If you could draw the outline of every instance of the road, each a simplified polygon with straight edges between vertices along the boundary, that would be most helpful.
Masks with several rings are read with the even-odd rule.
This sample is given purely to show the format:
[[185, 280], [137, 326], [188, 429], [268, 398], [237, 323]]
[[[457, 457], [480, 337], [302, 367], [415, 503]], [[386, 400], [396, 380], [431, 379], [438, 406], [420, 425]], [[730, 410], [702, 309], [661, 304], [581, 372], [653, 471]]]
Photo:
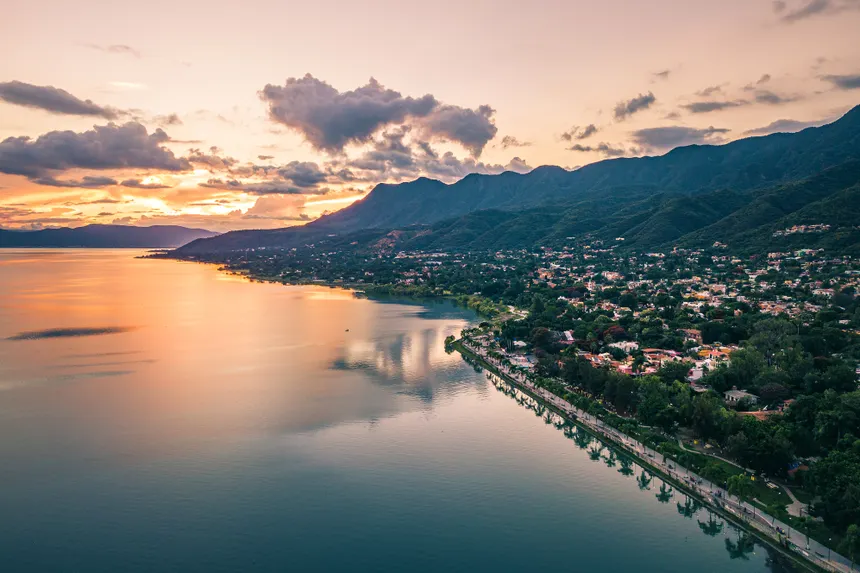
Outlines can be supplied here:
[[704, 479], [629, 436], [605, 424], [598, 418], [581, 410], [554, 394], [533, 384], [523, 373], [511, 370], [507, 365], [488, 355], [487, 350], [463, 338], [462, 343], [470, 350], [501, 373], [508, 381], [529, 391], [562, 412], [574, 417], [577, 422], [587, 427], [596, 434], [605, 437], [671, 477], [715, 506], [726, 511], [778, 544], [783, 545], [785, 540], [790, 550], [826, 570], [847, 573], [854, 570], [851, 561], [787, 525], [747, 503], [730, 495], [727, 490]]

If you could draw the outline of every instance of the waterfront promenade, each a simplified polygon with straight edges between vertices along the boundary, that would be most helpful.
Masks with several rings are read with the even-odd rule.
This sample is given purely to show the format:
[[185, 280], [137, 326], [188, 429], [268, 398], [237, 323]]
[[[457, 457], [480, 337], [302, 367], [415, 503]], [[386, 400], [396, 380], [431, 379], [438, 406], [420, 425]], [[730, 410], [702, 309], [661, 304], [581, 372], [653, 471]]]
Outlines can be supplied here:
[[597, 436], [611, 442], [674, 480], [712, 506], [730, 515], [765, 538], [824, 570], [847, 573], [855, 570], [850, 560], [809, 538], [803, 533], [778, 520], [750, 504], [730, 495], [726, 489], [701, 477], [633, 438], [606, 424], [598, 418], [574, 406], [565, 400], [530, 381], [524, 373], [511, 369], [508, 365], [489, 355], [483, 347], [462, 338], [461, 344], [470, 352], [495, 369], [504, 380], [538, 398], [577, 423], [587, 428]]

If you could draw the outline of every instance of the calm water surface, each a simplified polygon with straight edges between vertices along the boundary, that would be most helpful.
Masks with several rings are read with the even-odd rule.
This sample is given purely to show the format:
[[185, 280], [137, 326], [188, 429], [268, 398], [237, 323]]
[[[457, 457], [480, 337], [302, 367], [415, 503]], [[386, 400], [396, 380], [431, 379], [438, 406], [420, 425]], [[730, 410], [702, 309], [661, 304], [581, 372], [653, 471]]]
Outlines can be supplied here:
[[514, 392], [501, 391], [458, 356], [445, 354], [442, 340], [475, 320], [473, 315], [447, 303], [426, 305], [361, 300], [344, 291], [248, 283], [204, 265], [136, 259], [133, 251], [0, 251], [0, 553], [3, 571], [557, 571], [783, 571], [760, 545], [737, 549], [738, 532], [693, 505], [628, 463], [571, 429], [560, 430]]

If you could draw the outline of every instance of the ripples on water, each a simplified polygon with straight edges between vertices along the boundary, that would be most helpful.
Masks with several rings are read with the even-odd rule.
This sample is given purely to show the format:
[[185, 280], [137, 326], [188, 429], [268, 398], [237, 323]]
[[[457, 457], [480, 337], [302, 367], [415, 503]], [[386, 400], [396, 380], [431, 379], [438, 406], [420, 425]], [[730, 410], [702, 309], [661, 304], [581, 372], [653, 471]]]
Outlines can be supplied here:
[[[249, 283], [205, 265], [135, 259], [130, 251], [0, 251], [0, 530], [3, 571], [522, 571], [778, 571], [766, 552], [625, 458], [507, 389], [494, 387], [456, 354], [445, 354], [443, 340], [475, 319], [471, 313], [447, 303], [372, 302], [339, 290]], [[21, 333], [98, 329], [101, 325], [135, 325], [135, 329], [89, 336], [53, 336], [11, 340]]]

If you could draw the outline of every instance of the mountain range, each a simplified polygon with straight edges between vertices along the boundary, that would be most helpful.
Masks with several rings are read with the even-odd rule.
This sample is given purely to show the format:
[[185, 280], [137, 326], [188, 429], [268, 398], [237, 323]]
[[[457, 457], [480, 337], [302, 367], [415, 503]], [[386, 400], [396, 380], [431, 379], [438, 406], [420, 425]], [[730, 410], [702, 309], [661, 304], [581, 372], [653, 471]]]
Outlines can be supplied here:
[[[608, 240], [622, 240], [625, 247], [647, 249], [673, 244], [704, 245], [719, 241], [743, 248], [778, 248], [784, 245], [824, 245], [852, 249], [857, 247], [857, 187], [860, 175], [860, 105], [831, 124], [791, 134], [782, 133], [743, 139], [723, 145], [699, 145], [677, 148], [661, 156], [606, 160], [571, 171], [545, 165], [526, 174], [470, 175], [452, 184], [422, 178], [404, 184], [378, 184], [365, 198], [344, 209], [303, 226], [264, 231], [238, 231], [192, 242], [174, 252], [181, 258], [263, 247], [288, 248], [311, 244], [359, 248], [377, 245], [407, 249], [482, 249], [515, 248], [554, 243], [585, 234]], [[779, 235], [778, 231], [802, 224], [830, 224], [830, 232]]]
[[174, 248], [198, 239], [212, 238], [218, 234], [207, 230], [188, 228], [177, 226], [157, 226], [141, 227], [117, 225], [100, 225], [94, 224], [76, 228], [62, 228], [31, 231], [7, 230], [0, 229], [0, 248], [24, 247], [63, 248]]

